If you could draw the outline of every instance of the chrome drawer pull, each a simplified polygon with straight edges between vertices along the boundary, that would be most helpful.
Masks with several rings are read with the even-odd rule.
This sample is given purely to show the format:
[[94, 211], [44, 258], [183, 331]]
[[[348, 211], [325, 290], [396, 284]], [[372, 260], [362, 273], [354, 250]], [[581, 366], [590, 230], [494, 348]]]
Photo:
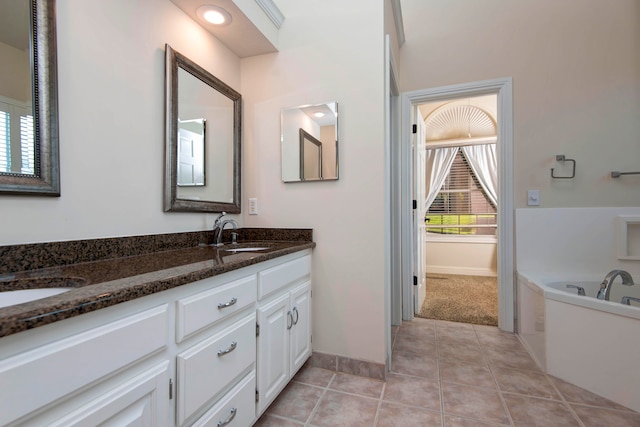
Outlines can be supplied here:
[[236, 349], [237, 345], [237, 341], [233, 341], [230, 346], [226, 349], [222, 350], [219, 350], [217, 353], [218, 356], [222, 356], [227, 354], [231, 352]]
[[299, 313], [296, 306], [293, 308], [293, 313], [295, 313], [295, 320], [293, 321], [293, 325], [297, 325], [299, 318]]
[[219, 303], [217, 307], [220, 309], [232, 306], [232, 305], [236, 304], [238, 298], [234, 297], [228, 302], [226, 303]]
[[226, 420], [222, 421], [219, 421], [217, 424], [218, 427], [222, 427], [228, 425], [234, 418], [237, 412], [237, 408], [232, 408], [229, 416]]
[[293, 312], [289, 311], [287, 313], [287, 330], [291, 329], [293, 325], [293, 318], [292, 313]]

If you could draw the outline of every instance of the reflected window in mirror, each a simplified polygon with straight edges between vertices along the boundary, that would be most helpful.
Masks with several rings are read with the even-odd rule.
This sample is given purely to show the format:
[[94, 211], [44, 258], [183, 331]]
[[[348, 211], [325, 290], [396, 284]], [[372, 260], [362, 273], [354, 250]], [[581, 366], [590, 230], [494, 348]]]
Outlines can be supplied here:
[[58, 145], [57, 79], [55, 11], [55, 0], [14, 0], [0, 2], [0, 193], [60, 196]]
[[241, 99], [240, 94], [195, 63], [166, 45], [166, 136], [165, 211], [188, 211], [240, 213], [240, 165]]
[[300, 182], [338, 180], [338, 102], [330, 102], [322, 104], [306, 105], [282, 110], [281, 117], [282, 181], [287, 182]]

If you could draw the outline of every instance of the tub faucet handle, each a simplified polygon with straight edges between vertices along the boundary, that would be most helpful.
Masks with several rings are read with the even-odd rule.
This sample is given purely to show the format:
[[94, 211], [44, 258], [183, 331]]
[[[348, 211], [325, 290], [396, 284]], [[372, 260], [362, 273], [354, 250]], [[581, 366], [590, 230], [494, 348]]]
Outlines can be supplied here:
[[633, 301], [640, 303], [640, 298], [637, 298], [628, 296], [624, 296], [621, 301], [622, 304], [631, 305], [630, 302]]
[[577, 285], [567, 284], [566, 287], [569, 288], [573, 288], [577, 289], [577, 294], [581, 296], [586, 296], [585, 289], [582, 287]]

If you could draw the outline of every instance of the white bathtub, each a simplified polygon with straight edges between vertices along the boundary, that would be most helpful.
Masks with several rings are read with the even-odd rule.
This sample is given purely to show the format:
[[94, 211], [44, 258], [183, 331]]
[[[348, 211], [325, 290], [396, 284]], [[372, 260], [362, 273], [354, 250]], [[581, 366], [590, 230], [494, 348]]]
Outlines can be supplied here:
[[[620, 304], [622, 296], [640, 297], [640, 283], [630, 287], [621, 285], [619, 278], [614, 282], [609, 302], [595, 299], [602, 278], [588, 278], [584, 280], [566, 279], [562, 277], [550, 277], [540, 274], [518, 272], [518, 332], [529, 352], [548, 373], [565, 380], [635, 410], [640, 412], [640, 307]], [[582, 286], [588, 296], [579, 296], [576, 289], [566, 288], [567, 284]]]

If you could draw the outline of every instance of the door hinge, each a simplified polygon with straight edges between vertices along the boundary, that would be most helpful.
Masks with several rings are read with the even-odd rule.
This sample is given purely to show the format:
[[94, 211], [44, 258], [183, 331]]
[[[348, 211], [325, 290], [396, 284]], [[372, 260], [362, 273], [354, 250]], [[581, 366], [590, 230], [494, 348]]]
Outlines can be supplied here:
[[256, 336], [259, 336], [260, 334], [260, 327], [258, 323], [256, 323]]
[[169, 399], [172, 400], [173, 396], [173, 384], [172, 379], [169, 379]]
[[417, 276], [413, 276], [413, 285], [416, 286], [418, 285], [418, 280]]
[[259, 392], [257, 388], [256, 387], [255, 394], [255, 401], [258, 402], [259, 400]]
[[417, 209], [417, 200], [413, 200], [412, 203], [412, 207], [414, 210]]
[[413, 124], [412, 127], [412, 133], [415, 133], [413, 134], [417, 133], [417, 124]]

